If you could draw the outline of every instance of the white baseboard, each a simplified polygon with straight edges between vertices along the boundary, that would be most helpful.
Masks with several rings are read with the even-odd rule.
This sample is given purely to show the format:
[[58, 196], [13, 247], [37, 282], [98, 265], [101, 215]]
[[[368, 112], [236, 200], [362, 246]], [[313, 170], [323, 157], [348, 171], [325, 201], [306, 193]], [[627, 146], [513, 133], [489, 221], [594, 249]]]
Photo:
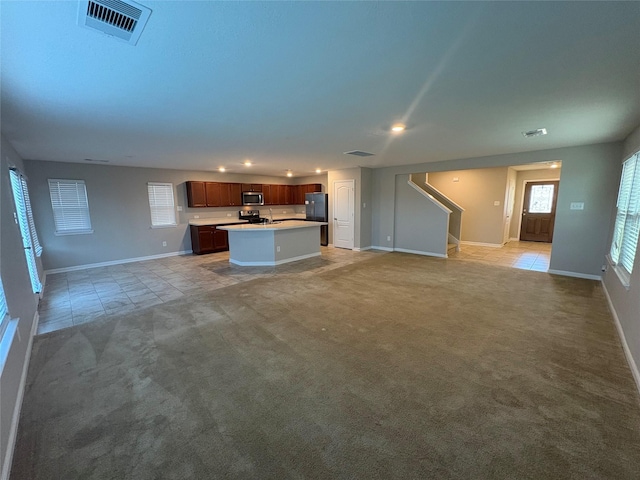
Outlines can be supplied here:
[[365, 251], [370, 250], [374, 247], [370, 246], [365, 246], [367, 247], [362, 247], [357, 250], [359, 251]]
[[163, 258], [175, 256], [191, 254], [193, 250], [186, 250], [184, 251], [180, 251], [148, 256], [123, 259], [111, 261], [80, 265], [47, 270], [45, 271], [45, 275], [49, 274], [60, 273], [82, 270], [100, 267], [117, 265], [136, 262]]
[[555, 270], [549, 269], [547, 273], [558, 275], [585, 279], [601, 281], [602, 277], [599, 275], [584, 274], [582, 273], [567, 271]]
[[399, 248], [395, 248], [394, 251], [405, 253], [415, 254], [419, 255], [436, 257], [443, 258], [447, 258], [447, 255], [438, 253], [430, 252], [419, 251], [407, 249]]
[[389, 252], [393, 252], [394, 250], [394, 249], [390, 247], [376, 246], [372, 246], [369, 248], [373, 249], [385, 251]]
[[510, 240], [508, 241], [519, 241], [519, 237], [512, 237], [508, 239]]
[[616, 311], [607, 289], [604, 281], [602, 279], [601, 284], [611, 313], [614, 319], [614, 322], [620, 339], [627, 362], [630, 368], [638, 390], [640, 393], [640, 372], [637, 364], [629, 348], [623, 329]]
[[465, 245], [479, 246], [497, 248], [501, 248], [504, 244], [486, 243], [478, 242], [464, 241], [460, 241], [460, 244]]
[[25, 354], [25, 358], [13, 413], [10, 426], [6, 452], [2, 469], [0, 473], [0, 480], [8, 480], [11, 468], [13, 456], [15, 449], [20, 416], [26, 384], [28, 369], [30, 361], [34, 335], [37, 330], [39, 319], [39, 314], [36, 310], [34, 317], [27, 347]]

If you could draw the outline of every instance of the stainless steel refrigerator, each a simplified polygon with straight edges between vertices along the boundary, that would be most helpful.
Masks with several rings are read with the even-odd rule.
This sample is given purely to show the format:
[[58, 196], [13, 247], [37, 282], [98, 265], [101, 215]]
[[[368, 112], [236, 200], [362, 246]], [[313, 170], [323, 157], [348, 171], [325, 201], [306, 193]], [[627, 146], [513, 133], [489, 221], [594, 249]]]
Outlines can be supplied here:
[[[305, 193], [306, 219], [308, 221], [328, 222], [328, 196], [324, 193]], [[321, 245], [326, 246], [328, 245], [328, 225], [324, 225], [320, 227], [321, 236], [320, 241]]]

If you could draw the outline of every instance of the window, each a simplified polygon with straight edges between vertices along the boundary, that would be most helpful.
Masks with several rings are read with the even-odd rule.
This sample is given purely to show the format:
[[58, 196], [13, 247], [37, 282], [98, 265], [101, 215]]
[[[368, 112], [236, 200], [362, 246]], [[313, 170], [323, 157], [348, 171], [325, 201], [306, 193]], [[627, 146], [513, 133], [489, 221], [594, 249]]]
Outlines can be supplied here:
[[612, 260], [616, 266], [616, 271], [626, 285], [628, 285], [634, 264], [640, 228], [640, 152], [637, 152], [624, 162], [617, 204], [617, 212], [610, 255]]
[[148, 193], [151, 216], [151, 223], [153, 227], [176, 226], [176, 221], [175, 208], [174, 204], [173, 185], [170, 183], [162, 183], [148, 182]]
[[37, 256], [41, 256], [43, 250], [39, 242], [32, 211], [29, 194], [27, 186], [26, 179], [22, 174], [20, 177], [22, 188], [22, 192], [25, 204], [28, 222], [32, 240], [33, 245], [35, 249], [35, 253]]
[[55, 225], [57, 235], [93, 233], [90, 219], [88, 201], [85, 182], [80, 180], [65, 180], [49, 179], [49, 187]]
[[21, 234], [29, 273], [34, 293], [40, 293], [42, 286], [39, 279], [36, 263], [35, 249], [29, 224], [28, 216], [23, 189], [22, 176], [13, 168], [10, 172], [11, 182], [16, 211], [17, 220]]
[[2, 339], [9, 319], [8, 313], [8, 309], [1, 278], [0, 281], [0, 339]]

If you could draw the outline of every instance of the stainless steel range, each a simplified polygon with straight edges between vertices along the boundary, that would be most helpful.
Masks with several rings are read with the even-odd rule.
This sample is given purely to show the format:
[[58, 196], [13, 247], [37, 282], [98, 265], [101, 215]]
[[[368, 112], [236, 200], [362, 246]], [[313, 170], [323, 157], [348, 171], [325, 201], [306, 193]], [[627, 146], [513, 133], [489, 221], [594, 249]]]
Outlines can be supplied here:
[[263, 223], [269, 223], [267, 218], [260, 217], [260, 210], [239, 210], [239, 220], [245, 220], [252, 224]]

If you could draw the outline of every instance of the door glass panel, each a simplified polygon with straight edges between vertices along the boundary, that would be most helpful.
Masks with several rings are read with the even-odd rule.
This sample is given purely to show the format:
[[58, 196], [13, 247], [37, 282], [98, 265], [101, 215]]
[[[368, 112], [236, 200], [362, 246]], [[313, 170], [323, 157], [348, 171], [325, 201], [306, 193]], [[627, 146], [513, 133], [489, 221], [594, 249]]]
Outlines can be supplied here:
[[533, 185], [531, 188], [529, 208], [529, 213], [551, 213], [554, 193], [554, 185], [550, 184], [551, 185]]

